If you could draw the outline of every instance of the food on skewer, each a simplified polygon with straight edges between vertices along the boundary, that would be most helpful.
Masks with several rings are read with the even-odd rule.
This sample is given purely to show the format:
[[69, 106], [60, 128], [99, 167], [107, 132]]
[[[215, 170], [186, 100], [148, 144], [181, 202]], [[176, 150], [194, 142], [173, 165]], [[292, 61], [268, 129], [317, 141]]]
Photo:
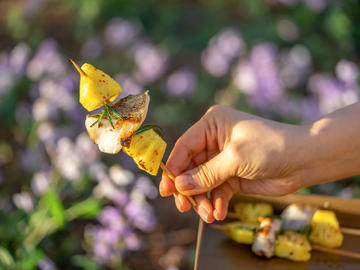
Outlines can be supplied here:
[[87, 63], [83, 64], [80, 68], [71, 58], [70, 60], [73, 64], [80, 74], [80, 95], [79, 100], [83, 107], [89, 111], [92, 111], [99, 108], [104, 105], [105, 102], [111, 101], [116, 98], [117, 95], [122, 92], [120, 85], [113, 79], [108, 75], [99, 69]]
[[311, 246], [305, 235], [293, 232], [285, 232], [285, 233], [278, 235], [275, 244], [275, 254], [277, 257], [284, 258], [295, 261], [308, 261], [311, 257]]
[[274, 248], [274, 244], [276, 239], [276, 232], [277, 234], [280, 230], [281, 226], [281, 221], [277, 219], [271, 218], [264, 218], [260, 217], [259, 220], [260, 225], [256, 235], [252, 246], [252, 250], [255, 254], [259, 256], [263, 256], [267, 258], [271, 258], [274, 254], [275, 250]]
[[343, 239], [343, 235], [340, 228], [339, 223], [334, 212], [327, 210], [317, 210], [314, 215], [311, 224], [311, 228], [310, 241], [314, 244], [318, 244], [324, 246], [333, 248], [341, 246]]
[[255, 224], [258, 222], [258, 218], [261, 217], [265, 217], [272, 216], [274, 212], [273, 209], [272, 205], [267, 203], [251, 203], [239, 202], [234, 205], [234, 211], [238, 214], [237, 217], [242, 221]]
[[282, 212], [281, 214], [282, 224], [282, 229], [285, 230], [290, 230], [297, 231], [302, 230], [310, 225], [314, 214], [317, 209], [313, 206], [309, 205], [293, 204], [291, 204], [285, 208]]
[[[121, 116], [116, 121], [112, 120], [114, 124], [110, 123], [110, 119], [100, 119], [99, 115], [94, 116], [90, 115], [86, 116], [85, 126], [90, 137], [99, 147], [100, 151], [111, 154], [115, 154], [119, 152], [122, 147], [126, 147], [130, 145], [131, 137], [140, 127], [146, 117], [150, 98], [147, 90], [145, 93], [136, 95], [130, 95], [118, 101], [109, 107], [111, 108], [109, 112], [111, 118], [114, 114], [113, 110]], [[97, 124], [96, 121], [100, 121]]]
[[123, 152], [131, 156], [140, 169], [141, 169], [152, 175], [157, 175], [158, 170], [167, 145], [163, 139], [152, 129], [150, 129], [145, 131], [138, 134], [133, 135], [129, 146], [123, 148]]
[[231, 223], [226, 223], [223, 225], [212, 225], [210, 226], [216, 229], [220, 229], [222, 231], [233, 240], [238, 243], [245, 244], [252, 244], [254, 240], [255, 236], [255, 232], [257, 227], [256, 225], [241, 223], [243, 222], [229, 222]]

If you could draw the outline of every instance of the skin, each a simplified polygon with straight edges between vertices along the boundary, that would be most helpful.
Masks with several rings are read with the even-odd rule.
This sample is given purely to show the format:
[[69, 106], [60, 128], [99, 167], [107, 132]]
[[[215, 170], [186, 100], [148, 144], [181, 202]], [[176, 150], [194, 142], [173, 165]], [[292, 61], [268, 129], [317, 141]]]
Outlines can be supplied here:
[[[166, 166], [176, 177], [174, 184], [164, 173], [159, 187], [161, 196], [169, 196], [174, 195], [176, 206], [181, 213], [191, 210], [191, 205], [185, 196], [192, 196], [197, 203], [196, 210], [204, 221], [210, 223], [215, 220], [223, 220], [226, 216], [229, 201], [235, 192], [272, 196], [279, 196], [295, 192], [301, 188], [325, 182], [342, 179], [360, 174], [360, 137], [358, 133], [360, 129], [360, 103], [356, 103], [326, 116], [316, 122], [306, 125], [292, 125], [276, 122], [238, 111], [229, 107], [217, 105], [210, 108], [202, 118], [185, 132], [178, 140], [169, 157]], [[206, 193], [211, 190], [211, 195], [208, 200]]]

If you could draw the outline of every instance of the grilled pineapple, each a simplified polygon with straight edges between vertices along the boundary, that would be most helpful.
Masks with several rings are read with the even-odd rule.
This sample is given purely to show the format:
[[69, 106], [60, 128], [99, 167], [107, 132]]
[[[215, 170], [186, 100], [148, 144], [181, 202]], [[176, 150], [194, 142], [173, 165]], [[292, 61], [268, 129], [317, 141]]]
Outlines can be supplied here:
[[277, 257], [284, 258], [295, 261], [308, 261], [311, 257], [311, 246], [306, 237], [298, 233], [290, 232], [285, 232], [284, 234], [278, 235], [277, 239], [275, 243], [275, 254]]
[[92, 111], [104, 105], [105, 101], [112, 100], [116, 98], [116, 96], [122, 92], [120, 85], [113, 79], [108, 75], [102, 71], [87, 63], [83, 64], [80, 69], [76, 63], [71, 60], [74, 65], [80, 73], [80, 95], [79, 100], [83, 107], [89, 111]]
[[254, 240], [255, 236], [255, 231], [254, 233], [255, 228], [250, 226], [249, 227], [237, 222], [233, 222], [225, 225], [228, 229], [225, 233], [232, 239], [236, 242], [238, 243], [245, 244], [252, 244]]
[[334, 212], [327, 210], [317, 210], [314, 215], [311, 224], [311, 229], [310, 240], [312, 243], [333, 248], [338, 247], [342, 245], [343, 237], [340, 228], [339, 223]]
[[131, 156], [139, 168], [147, 172], [152, 175], [157, 175], [158, 170], [163, 156], [167, 145], [163, 139], [152, 129], [148, 130], [132, 136], [131, 141], [129, 147], [122, 147], [123, 152]]
[[258, 218], [261, 217], [265, 217], [270, 216], [274, 214], [273, 208], [270, 204], [266, 203], [248, 203], [240, 202], [234, 205], [234, 211], [240, 215], [240, 220], [244, 221], [245, 222], [255, 224], [258, 222]]

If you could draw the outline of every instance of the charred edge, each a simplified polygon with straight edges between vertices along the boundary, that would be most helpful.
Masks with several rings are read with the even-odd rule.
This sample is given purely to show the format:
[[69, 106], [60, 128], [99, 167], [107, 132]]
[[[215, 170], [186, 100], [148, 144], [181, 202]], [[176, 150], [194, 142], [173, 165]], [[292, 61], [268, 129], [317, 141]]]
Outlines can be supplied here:
[[121, 139], [120, 144], [124, 147], [129, 147], [131, 142], [131, 137], [129, 137]]

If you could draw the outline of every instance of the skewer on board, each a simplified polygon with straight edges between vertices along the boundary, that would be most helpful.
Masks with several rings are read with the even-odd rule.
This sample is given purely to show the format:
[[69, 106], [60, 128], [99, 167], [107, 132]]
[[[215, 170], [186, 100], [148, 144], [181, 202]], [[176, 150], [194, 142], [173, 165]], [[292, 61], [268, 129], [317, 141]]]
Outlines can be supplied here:
[[[333, 254], [348, 257], [358, 259], [360, 259], [360, 253], [349, 251], [332, 248], [327, 247], [313, 244], [312, 246], [311, 244], [312, 250], [313, 250], [331, 254]], [[225, 225], [215, 224], [210, 224], [209, 227], [223, 232], [224, 233], [230, 233], [230, 229], [229, 227]], [[253, 228], [257, 227], [256, 225], [243, 223], [241, 222], [236, 222], [236, 224], [240, 226], [243, 225], [244, 227], [249, 226], [248, 228]]]
[[[354, 228], [345, 227], [341, 227], [340, 229], [342, 233], [350, 235], [360, 236], [360, 229]], [[241, 217], [241, 215], [239, 213], [229, 212], [227, 215], [228, 218], [240, 219]]]

